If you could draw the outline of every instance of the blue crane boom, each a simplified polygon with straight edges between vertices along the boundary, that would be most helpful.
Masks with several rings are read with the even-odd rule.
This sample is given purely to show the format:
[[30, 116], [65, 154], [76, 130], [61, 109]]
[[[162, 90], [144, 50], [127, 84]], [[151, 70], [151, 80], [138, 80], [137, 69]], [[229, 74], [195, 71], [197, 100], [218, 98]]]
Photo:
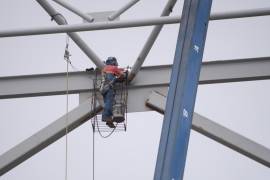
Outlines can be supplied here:
[[163, 124], [162, 129], [159, 149], [154, 177], [154, 180], [176, 180], [183, 179], [186, 158], [192, 120], [200, 72], [202, 61], [204, 47], [211, 8], [212, 0], [185, 0], [182, 13], [181, 26], [179, 31], [175, 54], [170, 83]]

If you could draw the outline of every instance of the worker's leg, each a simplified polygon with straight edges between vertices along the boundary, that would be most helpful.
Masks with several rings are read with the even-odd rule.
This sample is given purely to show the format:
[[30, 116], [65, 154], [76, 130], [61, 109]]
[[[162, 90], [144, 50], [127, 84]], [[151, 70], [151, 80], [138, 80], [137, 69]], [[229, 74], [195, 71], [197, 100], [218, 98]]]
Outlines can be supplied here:
[[105, 93], [104, 97], [103, 95], [104, 101], [104, 109], [102, 113], [102, 121], [106, 121], [111, 118], [112, 114], [112, 109], [114, 98], [114, 90], [110, 88], [107, 93]]
[[[108, 91], [103, 95], [104, 101], [104, 109], [102, 115], [102, 121], [106, 121], [106, 124], [111, 128], [115, 128], [115, 125], [113, 124], [112, 117], [112, 108], [114, 101], [114, 91], [112, 87], [110, 87]], [[113, 85], [115, 78], [113, 74], [106, 74], [106, 80], [112, 84]]]

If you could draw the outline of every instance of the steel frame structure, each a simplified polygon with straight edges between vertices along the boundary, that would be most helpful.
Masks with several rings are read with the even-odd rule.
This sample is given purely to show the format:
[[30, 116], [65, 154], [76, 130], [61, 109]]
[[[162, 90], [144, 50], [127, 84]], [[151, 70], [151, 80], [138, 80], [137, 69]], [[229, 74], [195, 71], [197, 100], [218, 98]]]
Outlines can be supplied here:
[[[166, 97], [160, 94], [166, 94], [169, 81], [170, 69], [170, 65], [151, 67], [141, 67], [161, 30], [164, 24], [175, 23], [179, 23], [182, 17], [164, 17], [142, 20], [125, 21], [115, 22], [113, 20], [140, 0], [133, 0], [108, 17], [108, 22], [94, 22], [92, 17], [83, 13], [79, 10], [69, 4], [60, 0], [53, 0], [89, 22], [88, 24], [74, 25], [68, 25], [64, 17], [59, 13], [45, 0], [36, 0], [60, 26], [49, 28], [45, 27], [41, 28], [13, 30], [0, 30], [0, 38], [7, 37], [59, 33], [67, 33], [97, 67], [101, 69], [104, 65], [100, 59], [79, 36], [76, 32], [83, 31], [99, 30], [143, 26], [155, 25], [140, 54], [132, 67], [130, 79], [129, 107], [129, 112], [133, 112], [155, 110], [159, 112], [164, 113]], [[257, 80], [270, 79], [270, 57], [210, 62], [204, 62], [200, 77], [200, 84], [224, 83]], [[65, 77], [64, 73], [57, 73], [55, 74], [49, 74], [3, 77], [0, 78], [1, 89], [0, 90], [0, 99], [41, 96], [48, 95], [57, 95], [66, 93], [66, 87], [63, 80]], [[250, 158], [270, 168], [270, 149], [248, 139], [200, 115], [194, 113], [192, 128], [197, 131]], [[53, 123], [0, 156], [0, 176], [10, 170], [64, 135], [64, 121], [66, 114]], [[89, 100], [91, 90], [93, 89], [91, 81], [93, 74], [84, 72], [75, 72], [70, 74], [70, 89], [69, 93], [80, 93], [80, 105], [69, 113], [71, 130], [79, 126], [93, 116], [103, 108], [100, 104], [93, 112], [89, 112], [90, 106]], [[211, 14], [210, 20], [215, 20], [261, 16], [270, 15], [270, 8], [250, 10]], [[176, 3], [176, 0], [169, 0], [160, 16], [168, 16]], [[159, 82], [153, 81], [158, 74], [161, 77]], [[142, 99], [137, 99], [139, 93]], [[14, 85], [16, 85], [17, 89], [13, 89]], [[135, 96], [137, 101], [133, 101]], [[241, 144], [237, 143], [241, 140]]]

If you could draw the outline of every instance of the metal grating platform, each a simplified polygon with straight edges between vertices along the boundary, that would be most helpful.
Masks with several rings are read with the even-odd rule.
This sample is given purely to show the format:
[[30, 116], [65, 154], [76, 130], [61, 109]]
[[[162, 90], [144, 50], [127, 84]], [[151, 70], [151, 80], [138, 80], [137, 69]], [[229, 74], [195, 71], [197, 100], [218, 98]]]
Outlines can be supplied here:
[[[122, 103], [124, 108], [123, 111], [125, 115], [125, 118], [124, 122], [118, 123], [114, 122], [115, 128], [111, 128], [106, 125], [107, 124], [100, 119], [102, 119], [101, 114], [94, 116], [91, 120], [93, 131], [94, 133], [97, 132], [103, 137], [107, 137], [111, 135], [114, 132], [122, 132], [127, 130], [127, 113], [126, 115], [127, 109], [126, 104], [128, 96], [127, 89], [127, 84], [125, 83], [117, 83], [114, 85], [115, 93], [115, 104], [116, 102], [116, 101]], [[96, 77], [93, 81], [93, 85], [94, 89], [92, 97], [92, 107], [96, 107], [97, 102], [103, 101], [103, 99], [101, 94], [99, 90], [102, 80], [96, 76]]]
[[125, 121], [121, 123], [114, 123], [116, 127], [115, 128], [111, 128], [106, 125], [106, 122], [101, 121], [101, 115], [97, 115], [97, 116], [91, 119], [91, 121], [94, 133], [95, 132], [107, 132], [109, 133], [113, 131], [116, 132], [126, 131], [127, 129], [127, 123], [126, 125], [127, 119], [125, 119]]

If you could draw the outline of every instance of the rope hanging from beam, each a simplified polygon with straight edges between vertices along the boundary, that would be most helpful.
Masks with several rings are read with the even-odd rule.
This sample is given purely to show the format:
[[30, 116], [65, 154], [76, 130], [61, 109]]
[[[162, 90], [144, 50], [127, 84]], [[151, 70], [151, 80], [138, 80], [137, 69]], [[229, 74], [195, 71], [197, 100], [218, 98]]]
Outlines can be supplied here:
[[[68, 49], [69, 40], [69, 36], [67, 34], [66, 41], [66, 46], [65, 51], [64, 58], [66, 61], [66, 119], [65, 136], [65, 180], [69, 179], [68, 178], [68, 119], [69, 103], [69, 65], [70, 61], [69, 59], [70, 55]], [[68, 55], [67, 53], [68, 51]]]

